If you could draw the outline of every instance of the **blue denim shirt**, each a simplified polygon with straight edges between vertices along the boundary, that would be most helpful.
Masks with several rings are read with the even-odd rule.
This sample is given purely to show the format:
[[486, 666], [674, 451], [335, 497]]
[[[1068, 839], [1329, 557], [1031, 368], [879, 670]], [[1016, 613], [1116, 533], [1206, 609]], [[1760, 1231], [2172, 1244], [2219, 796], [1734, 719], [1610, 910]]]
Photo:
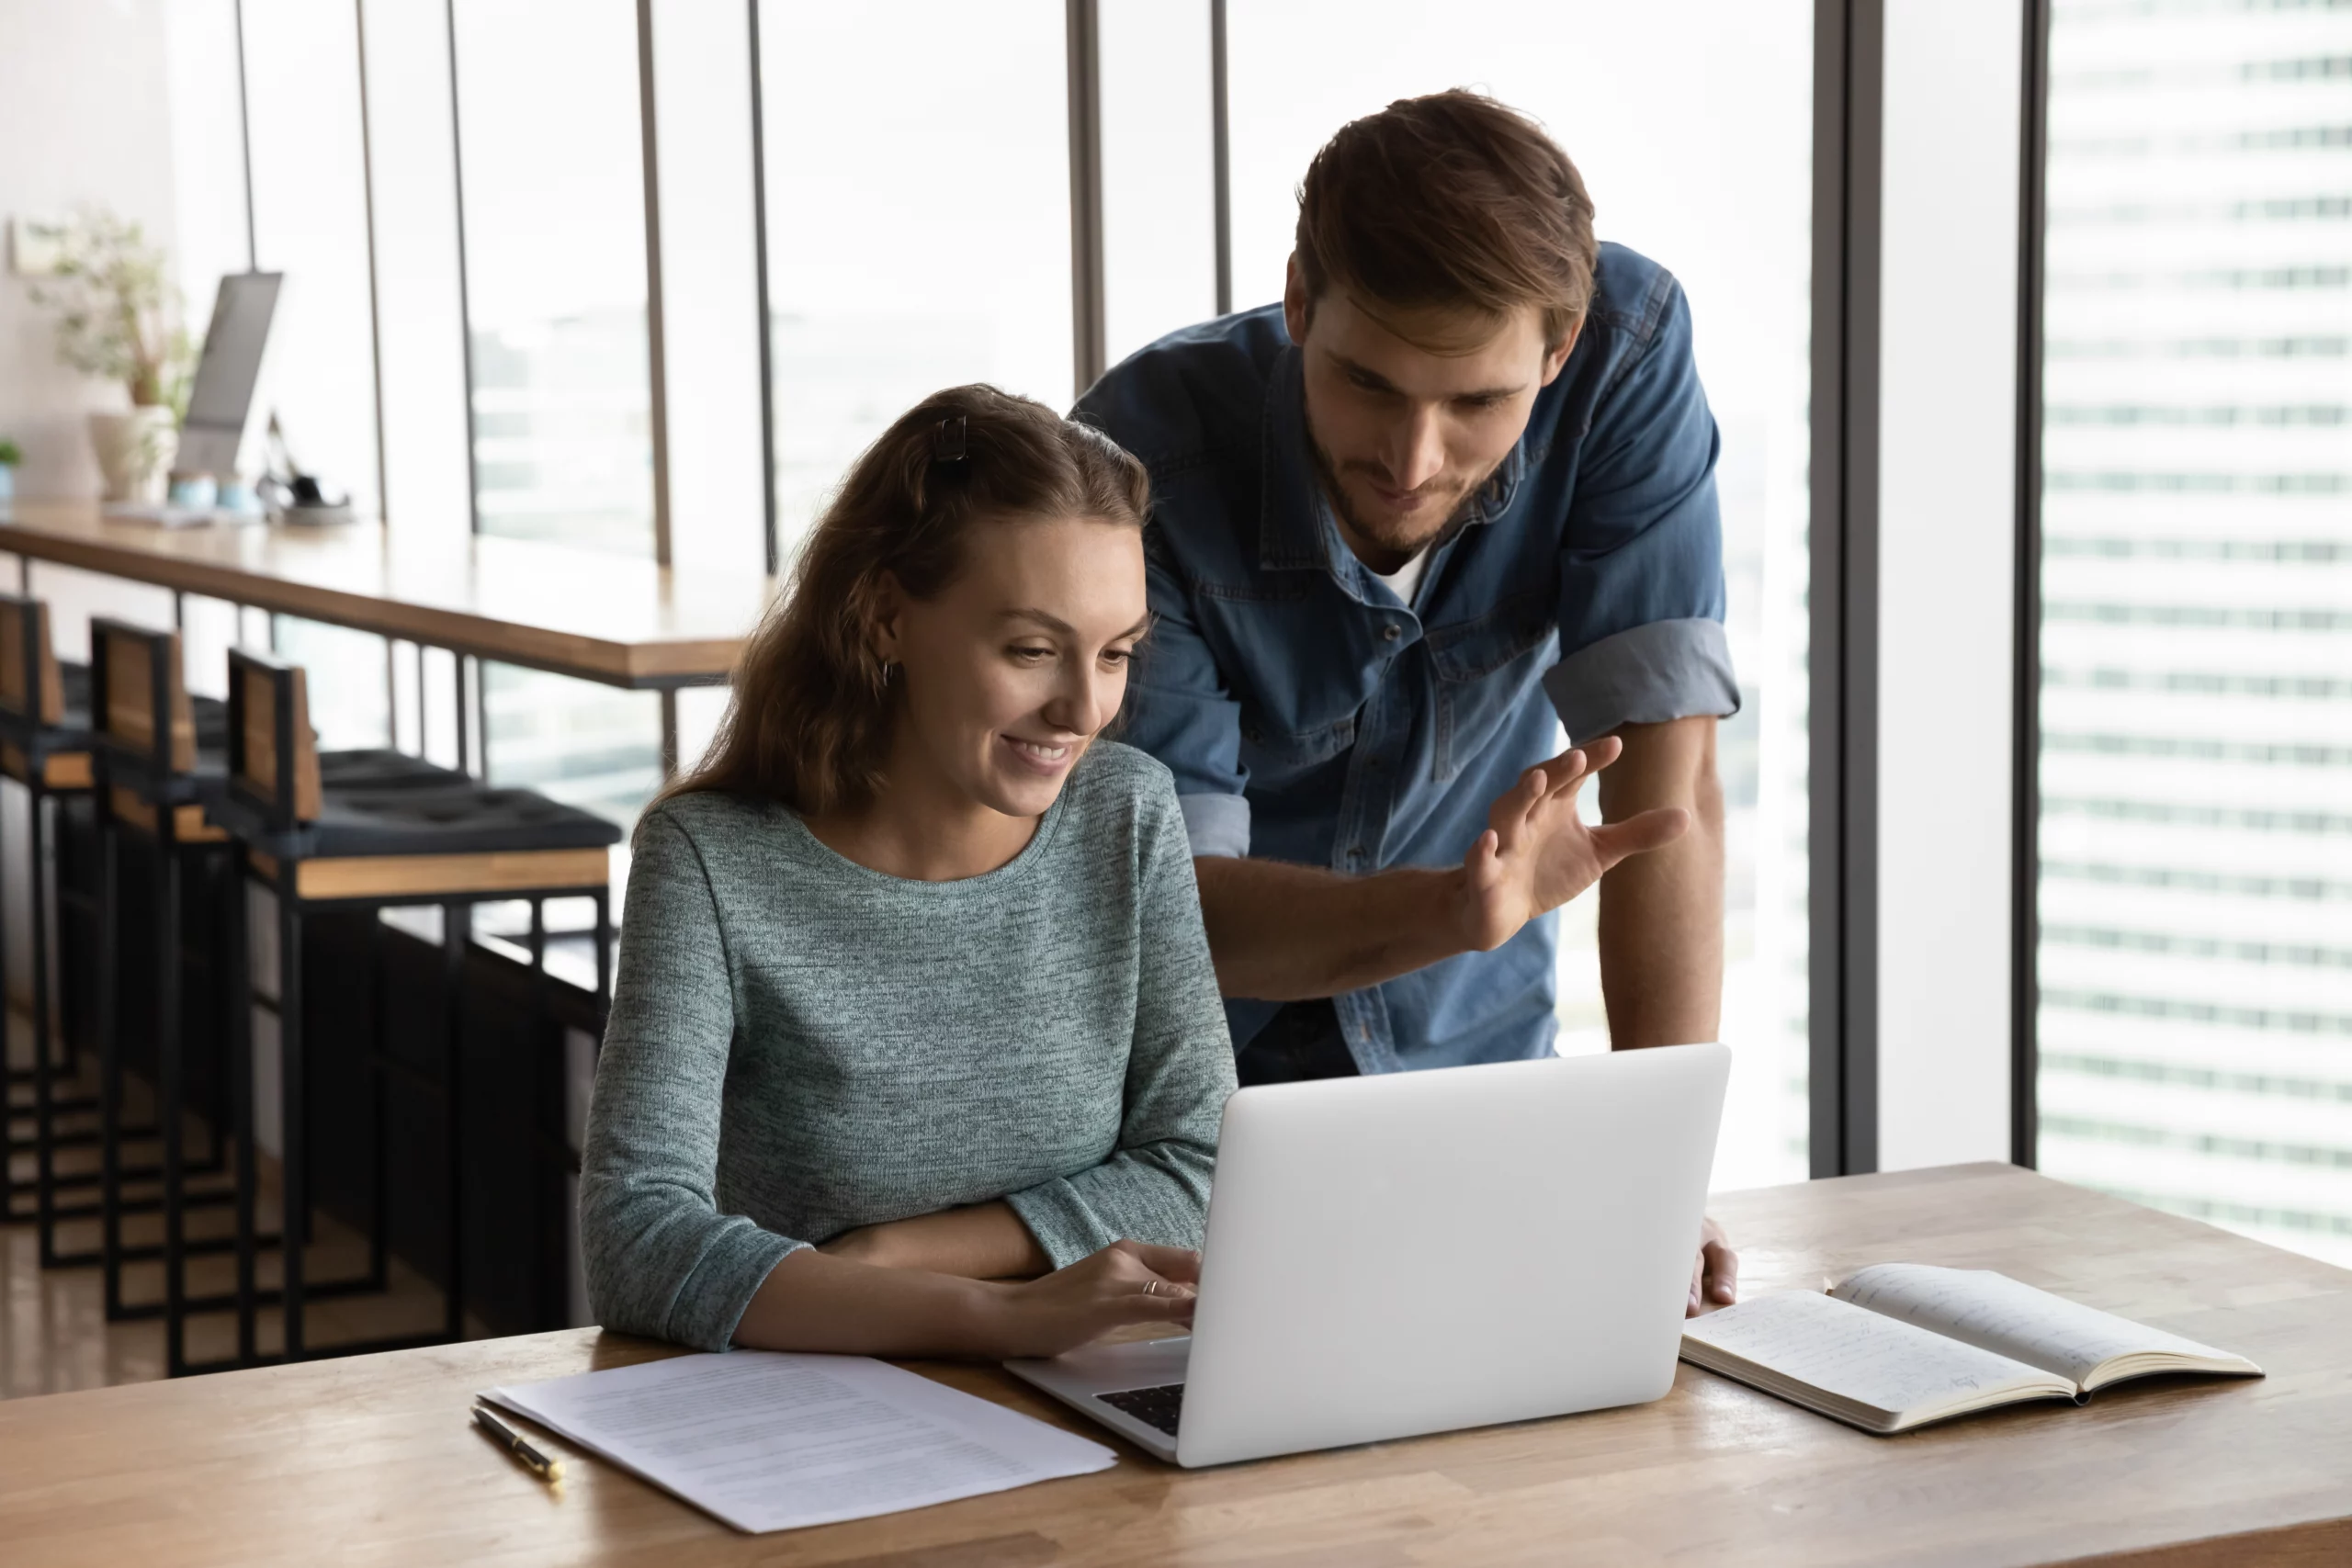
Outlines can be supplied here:
[[[1713, 423], [1696, 374], [1687, 302], [1672, 275], [1632, 251], [1604, 243], [1588, 321], [1561, 375], [1537, 396], [1526, 433], [1477, 497], [1466, 525], [1431, 553], [1413, 604], [1402, 604], [1340, 537], [1306, 447], [1301, 359], [1274, 305], [1166, 336], [1110, 370], [1075, 411], [1141, 458], [1152, 476], [1148, 592], [1157, 622], [1137, 660], [1122, 737], [1172, 770], [1195, 855], [1253, 855], [1360, 874], [1396, 866], [1457, 866], [1486, 826], [1489, 804], [1555, 748], [1555, 716], [1580, 740], [1630, 723], [1736, 712], [1739, 702], [1725, 642]], [[1548, 1055], [1555, 1032], [1556, 917], [1544, 917], [1492, 953], [1464, 954], [1333, 1000], [1349, 1047], [1367, 1073]], [[1227, 1005], [1236, 1045], [1246, 1043], [1274, 1012], [1274, 1004], [1235, 999]]]

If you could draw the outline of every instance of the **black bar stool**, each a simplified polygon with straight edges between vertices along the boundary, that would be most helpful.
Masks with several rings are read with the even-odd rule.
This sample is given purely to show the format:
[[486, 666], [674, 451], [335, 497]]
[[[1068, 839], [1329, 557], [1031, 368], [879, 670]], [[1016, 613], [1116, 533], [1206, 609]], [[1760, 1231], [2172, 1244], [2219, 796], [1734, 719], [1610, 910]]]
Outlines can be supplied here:
[[[96, 1031], [100, 1061], [101, 1254], [108, 1320], [183, 1316], [184, 1210], [233, 1202], [234, 1188], [190, 1192], [186, 1179], [223, 1170], [227, 1145], [220, 1125], [233, 1111], [226, 1089], [238, 1076], [232, 1056], [243, 1039], [227, 1003], [234, 989], [222, 984], [219, 1018], [208, 1020], [187, 1009], [183, 982], [188, 970], [218, 977], [243, 960], [228, 835], [206, 818], [225, 791], [225, 705], [189, 695], [183, 680], [179, 636], [105, 618], [93, 619], [91, 687], [98, 862], [99, 942]], [[122, 948], [128, 934], [119, 872], [126, 837], [140, 843], [148, 856], [154, 966], [146, 1000], [156, 1114], [153, 1133], [161, 1145], [160, 1193], [153, 1204], [130, 1200], [124, 1188], [149, 1172], [124, 1168], [122, 1144], [146, 1131], [123, 1125], [125, 1001]], [[211, 1088], [206, 1158], [193, 1167], [184, 1147], [183, 1084], [193, 1022]], [[123, 1264], [158, 1258], [166, 1265], [163, 1299], [132, 1303], [123, 1297]], [[193, 934], [183, 928], [183, 875], [192, 872], [224, 891], [223, 908], [208, 912]], [[164, 1236], [161, 1245], [129, 1247], [122, 1241], [122, 1216], [153, 1206], [163, 1211]], [[220, 1236], [193, 1244], [199, 1252], [226, 1252], [234, 1239]]]
[[[92, 675], [100, 919], [97, 1016], [101, 1087], [101, 1244], [108, 1319], [165, 1318], [167, 1370], [186, 1371], [185, 1325], [190, 1313], [239, 1308], [238, 1293], [190, 1299], [185, 1288], [187, 1258], [237, 1250], [248, 1276], [253, 1247], [280, 1243], [253, 1234], [249, 1168], [222, 1187], [192, 1190], [187, 1178], [223, 1173], [234, 1125], [251, 1118], [249, 1031], [243, 1007], [244, 935], [243, 883], [228, 833], [213, 820], [227, 794], [230, 716], [227, 705], [187, 692], [178, 635], [102, 618], [92, 621]], [[150, 853], [155, 959], [149, 1013], [160, 1165], [150, 1171], [124, 1168], [122, 1143], [150, 1131], [123, 1125], [124, 1049], [122, 964], [120, 851], [129, 839]], [[337, 777], [390, 784], [435, 784], [458, 778], [449, 771], [389, 750], [330, 753]], [[209, 1076], [207, 1151], [202, 1161], [189, 1161], [185, 1147], [186, 1078], [193, 1058]], [[161, 1299], [133, 1303], [123, 1297], [122, 1265], [149, 1258], [164, 1264]], [[242, 1205], [232, 1235], [190, 1240], [185, 1233], [188, 1208]], [[220, 899], [194, 933], [183, 931], [183, 877], [192, 874], [217, 888]], [[121, 1239], [122, 1216], [159, 1207], [164, 1217], [161, 1243], [132, 1247]], [[213, 1010], [190, 1007], [182, 981], [192, 971], [218, 987]], [[125, 1185], [148, 1175], [161, 1179], [154, 1200], [132, 1200]], [[239, 1154], [250, 1165], [249, 1136]], [[190, 1053], [191, 1037], [209, 1049]]]
[[[411, 1077], [441, 1102], [448, 1140], [447, 1249], [444, 1324], [437, 1334], [328, 1348], [335, 1355], [463, 1337], [464, 1273], [462, 974], [476, 902], [526, 899], [531, 905], [530, 957], [536, 987], [545, 987], [546, 899], [587, 897], [594, 904], [599, 995], [604, 987], [609, 921], [610, 849], [622, 836], [615, 823], [526, 791], [496, 789], [473, 782], [386, 781], [354, 775], [314, 749], [303, 671], [268, 655], [231, 650], [228, 792], [220, 812], [241, 844], [245, 876], [277, 897], [278, 996], [262, 1004], [277, 1015], [280, 1047], [284, 1359], [305, 1358], [304, 1301], [331, 1288], [306, 1281], [303, 1248], [309, 1208], [302, 962], [304, 917], [326, 909], [369, 913], [372, 1031], [366, 1049], [373, 1116], [369, 1287], [384, 1289], [388, 1252], [385, 1077], [410, 1071], [388, 1053], [382, 1026], [382, 909], [437, 906], [443, 913], [443, 1070], [438, 1084]], [[238, 1359], [256, 1360], [254, 1325], [263, 1298], [253, 1289], [249, 1114], [235, 1120], [239, 1185]], [[239, 1052], [232, 1100], [248, 1104], [249, 1055]], [[249, 993], [250, 973], [240, 965], [234, 978]]]
[[[98, 1172], [62, 1174], [55, 1168], [58, 1150], [97, 1144], [96, 1128], [62, 1128], [61, 1119], [96, 1112], [96, 1095], [66, 1093], [79, 1074], [74, 1029], [62, 1014], [65, 997], [51, 998], [51, 955], [63, 952], [50, 895], [51, 816], [74, 801], [87, 802], [92, 781], [88, 667], [62, 664], [54, 655], [43, 601], [0, 593], [0, 771], [24, 786], [28, 798], [29, 943], [34, 1059], [28, 1068], [9, 1068], [5, 1155], [0, 1155], [0, 1197], [7, 1220], [36, 1219], [42, 1268], [98, 1262], [96, 1249], [62, 1255], [56, 1245], [59, 1221], [98, 1214], [96, 1199], [60, 1202], [61, 1190], [96, 1186]], [[30, 1135], [17, 1131], [25, 1112], [15, 1090], [27, 1087], [32, 1091]], [[16, 1155], [31, 1155], [35, 1171], [29, 1183], [16, 1179]], [[75, 896], [62, 874], [55, 888], [60, 903]], [[32, 1207], [26, 1210], [19, 1197], [29, 1185]], [[5, 919], [0, 918], [0, 951], [5, 951]]]

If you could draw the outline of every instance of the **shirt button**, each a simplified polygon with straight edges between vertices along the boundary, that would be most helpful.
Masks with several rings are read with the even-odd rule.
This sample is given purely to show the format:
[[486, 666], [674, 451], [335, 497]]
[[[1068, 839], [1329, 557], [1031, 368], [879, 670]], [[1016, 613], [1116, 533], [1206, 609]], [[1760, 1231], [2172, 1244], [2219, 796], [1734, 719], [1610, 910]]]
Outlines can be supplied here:
[[1391, 623], [1385, 626], [1382, 633], [1384, 639], [1392, 642], [1398, 640], [1402, 635], [1401, 628], [1397, 624]]

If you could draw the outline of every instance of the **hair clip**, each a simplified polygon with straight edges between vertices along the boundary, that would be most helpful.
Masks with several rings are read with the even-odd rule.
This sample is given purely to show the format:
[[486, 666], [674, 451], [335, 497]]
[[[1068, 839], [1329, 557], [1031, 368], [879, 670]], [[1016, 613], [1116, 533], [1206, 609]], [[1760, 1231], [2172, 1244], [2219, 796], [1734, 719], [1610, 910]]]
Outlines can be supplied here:
[[967, 456], [967, 417], [959, 414], [940, 420], [935, 427], [932, 449], [932, 460], [935, 463], [964, 461]]

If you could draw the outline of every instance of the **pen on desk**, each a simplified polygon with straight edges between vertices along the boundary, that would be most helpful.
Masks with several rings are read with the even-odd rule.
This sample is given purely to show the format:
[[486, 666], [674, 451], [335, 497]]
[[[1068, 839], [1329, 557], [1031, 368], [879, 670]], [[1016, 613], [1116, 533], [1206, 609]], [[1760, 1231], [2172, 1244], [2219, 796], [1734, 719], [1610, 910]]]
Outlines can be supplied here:
[[542, 1479], [552, 1483], [562, 1481], [561, 1461], [550, 1459], [530, 1444], [521, 1434], [493, 1415], [486, 1406], [478, 1404], [471, 1410], [477, 1425], [510, 1450], [516, 1459]]

